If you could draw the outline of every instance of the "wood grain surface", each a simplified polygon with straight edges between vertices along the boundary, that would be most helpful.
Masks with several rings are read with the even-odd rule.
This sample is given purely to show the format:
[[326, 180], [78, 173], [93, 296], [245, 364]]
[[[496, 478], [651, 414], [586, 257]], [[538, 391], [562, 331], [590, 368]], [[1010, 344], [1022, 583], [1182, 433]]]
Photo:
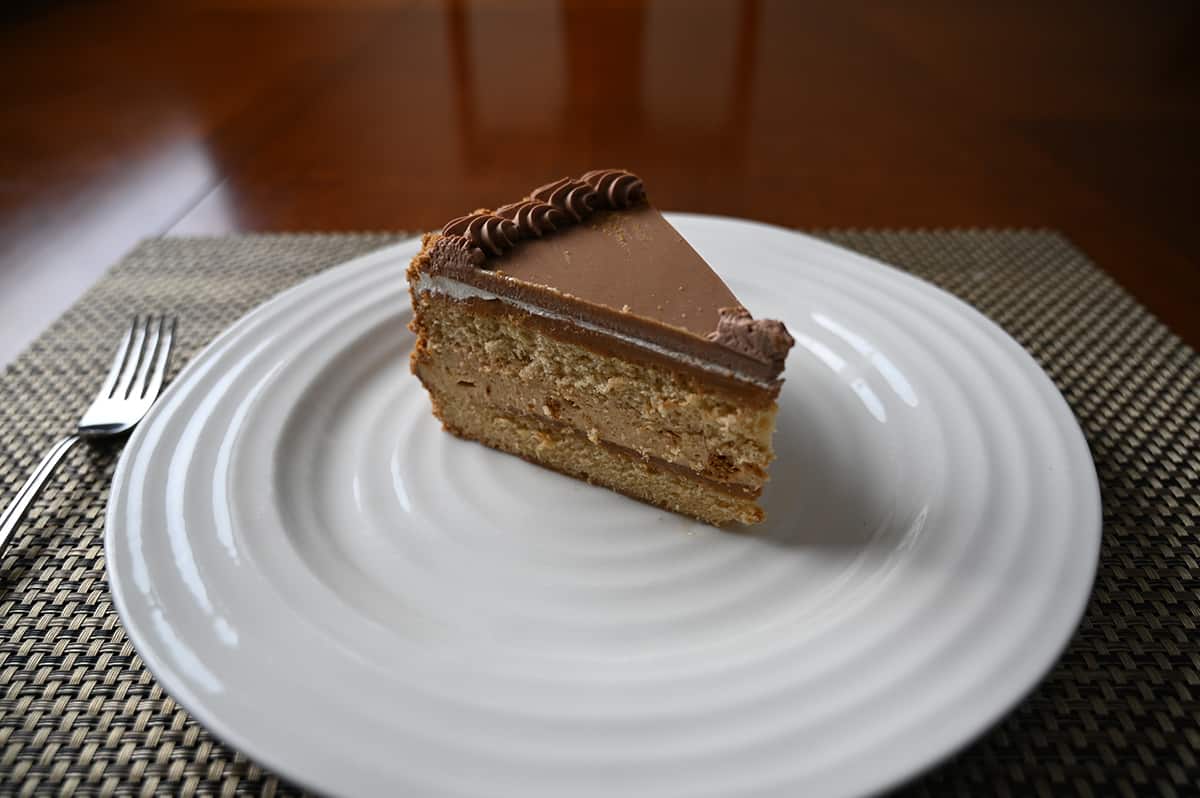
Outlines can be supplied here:
[[112, 2], [21, 2], [0, 12], [0, 286], [15, 292], [35, 279], [80, 280], [80, 270], [102, 269], [144, 236], [260, 230], [357, 230], [430, 228], [474, 207], [504, 203], [544, 180], [601, 166], [624, 166], [643, 174], [660, 207], [745, 217], [797, 227], [1050, 227], [1062, 231], [1192, 345], [1200, 345], [1200, 46], [1196, 2], [963, 3], [941, 0], [900, 3], [686, 2], [396, 2], [359, 0]]

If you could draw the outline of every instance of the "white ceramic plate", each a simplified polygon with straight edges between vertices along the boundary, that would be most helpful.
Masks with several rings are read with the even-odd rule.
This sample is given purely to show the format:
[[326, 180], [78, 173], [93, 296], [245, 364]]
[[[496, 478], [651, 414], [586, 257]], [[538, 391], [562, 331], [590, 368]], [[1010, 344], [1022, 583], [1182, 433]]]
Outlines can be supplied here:
[[765, 524], [750, 535], [718, 531], [442, 433], [407, 363], [409, 306], [402, 274], [417, 242], [402, 243], [331, 270], [273, 299], [228, 330], [186, 368], [128, 444], [115, 477], [105, 539], [111, 592], [131, 640], [165, 688], [217, 736], [301, 784], [329, 793], [487, 796], [628, 796], [845, 795], [885, 788], [944, 758], [998, 719], [1043, 677], [1069, 639], [1089, 595], [1100, 546], [1099, 491], [1087, 447], [1065, 402], [1027, 353], [984, 317], [932, 286], [869, 259], [782, 229], [734, 220], [678, 214], [670, 218], [757, 315], [784, 319], [799, 343], [787, 366]]

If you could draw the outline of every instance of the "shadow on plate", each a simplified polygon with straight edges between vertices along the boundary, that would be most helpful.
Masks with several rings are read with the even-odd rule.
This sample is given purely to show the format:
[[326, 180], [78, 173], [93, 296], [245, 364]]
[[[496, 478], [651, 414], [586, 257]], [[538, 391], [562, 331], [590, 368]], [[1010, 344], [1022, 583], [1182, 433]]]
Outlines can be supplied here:
[[875, 545], [891, 546], [893, 533], [904, 534], [897, 523], [898, 501], [893, 491], [894, 481], [880, 478], [876, 464], [863, 461], [876, 453], [861, 447], [861, 442], [849, 439], [827, 420], [807, 416], [801, 403], [781, 406], [775, 437], [776, 456], [762, 501], [768, 518], [762, 525], [748, 532], [755, 537], [779, 546], [857, 548]]

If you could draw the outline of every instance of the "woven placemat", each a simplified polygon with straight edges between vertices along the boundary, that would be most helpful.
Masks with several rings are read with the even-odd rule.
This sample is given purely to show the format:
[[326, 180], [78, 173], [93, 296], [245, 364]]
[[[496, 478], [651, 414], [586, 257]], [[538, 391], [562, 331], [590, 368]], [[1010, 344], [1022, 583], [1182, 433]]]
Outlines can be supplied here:
[[[915, 795], [1186, 795], [1200, 783], [1200, 498], [1200, 359], [1060, 236], [1046, 232], [830, 232], [825, 238], [905, 268], [966, 299], [1004, 327], [1041, 362], [1081, 421], [1101, 478], [1105, 525], [1100, 570], [1087, 614], [1062, 660], [1033, 694], [982, 739], [901, 791]], [[214, 739], [161, 689], [130, 645], [111, 604], [104, 573], [102, 517], [117, 452], [82, 447], [74, 451], [42, 494], [17, 541], [0, 562], [0, 794], [290, 794], [294, 789]], [[324, 268], [397, 239], [382, 235], [265, 235], [206, 239], [159, 239], [145, 242], [107, 275], [0, 376], [0, 505], [7, 503], [50, 443], [71, 426], [98, 383], [117, 338], [133, 313], [171, 310], [181, 317], [177, 367], [254, 305]]]

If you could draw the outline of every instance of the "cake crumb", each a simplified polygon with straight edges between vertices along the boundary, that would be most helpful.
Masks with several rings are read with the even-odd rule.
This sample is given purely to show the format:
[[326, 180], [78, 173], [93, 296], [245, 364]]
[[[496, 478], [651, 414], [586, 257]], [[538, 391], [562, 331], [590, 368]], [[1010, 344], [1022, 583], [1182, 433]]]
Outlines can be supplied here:
[[621, 308], [621, 312], [626, 313], [627, 313], [631, 312], [631, 308], [628, 304], [624, 304]]
[[588, 429], [587, 436], [588, 440], [595, 444], [599, 445], [600, 439], [598, 429], [593, 427]]

